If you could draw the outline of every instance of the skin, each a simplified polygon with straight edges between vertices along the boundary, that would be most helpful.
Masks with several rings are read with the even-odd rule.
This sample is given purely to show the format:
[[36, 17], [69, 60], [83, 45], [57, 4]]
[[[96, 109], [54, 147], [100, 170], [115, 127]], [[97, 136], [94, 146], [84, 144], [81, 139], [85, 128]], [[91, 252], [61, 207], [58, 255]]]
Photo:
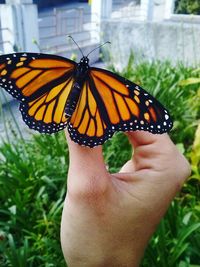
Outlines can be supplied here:
[[127, 133], [128, 138], [134, 149], [134, 155], [122, 168], [120, 172], [115, 174], [110, 174], [107, 170], [103, 159], [101, 147], [91, 149], [87, 147], [82, 147], [76, 144], [66, 135], [69, 146], [70, 156], [70, 166], [68, 176], [68, 188], [63, 211], [61, 225], [61, 243], [64, 256], [69, 267], [138, 267], [146, 246], [149, 240], [166, 211], [170, 203], [182, 186], [187, 177], [190, 175], [190, 165], [181, 153], [180, 153], [167, 134], [159, 135], [154, 135], [150, 133], [141, 131]]

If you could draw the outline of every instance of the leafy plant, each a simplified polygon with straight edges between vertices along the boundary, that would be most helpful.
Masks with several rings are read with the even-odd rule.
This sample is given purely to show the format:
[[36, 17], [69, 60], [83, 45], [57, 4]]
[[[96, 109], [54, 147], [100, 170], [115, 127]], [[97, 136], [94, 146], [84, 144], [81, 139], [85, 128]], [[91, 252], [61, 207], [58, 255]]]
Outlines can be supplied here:
[[[0, 267], [30, 267], [34, 266], [47, 267], [66, 267], [60, 247], [59, 232], [61, 215], [66, 189], [66, 176], [68, 168], [69, 156], [64, 134], [60, 133], [52, 136], [42, 135], [34, 135], [28, 140], [18, 139], [19, 134], [12, 136], [8, 131], [8, 140], [0, 144], [0, 218]], [[170, 135], [174, 141], [185, 154], [191, 163], [192, 169], [192, 175], [170, 207], [167, 213], [150, 242], [141, 265], [143, 267], [200, 267], [200, 220], [200, 173], [199, 120], [200, 114], [199, 71], [182, 65], [173, 66], [168, 62], [143, 62], [135, 64], [133, 55], [131, 55], [128, 66], [123, 70], [122, 75], [139, 84], [155, 96], [168, 108], [174, 119], [174, 128]], [[111, 172], [117, 172], [126, 161], [131, 157], [132, 150], [127, 139], [123, 133], [118, 133], [104, 145], [104, 157]]]
[[175, 3], [175, 13], [180, 14], [191, 14], [200, 15], [200, 4], [199, 0], [176, 0]]
[[28, 266], [65, 266], [60, 246], [59, 237], [59, 228], [66, 184], [66, 177], [68, 162], [68, 153], [63, 133], [53, 136], [35, 135], [32, 140], [25, 142], [19, 142], [11, 144], [6, 143], [1, 145], [0, 152], [1, 156], [0, 165], [0, 202], [1, 206], [0, 213], [1, 220], [0, 227], [2, 229], [3, 237], [0, 241], [0, 250], [3, 255], [1, 260], [3, 266], [13, 266], [17, 267]]

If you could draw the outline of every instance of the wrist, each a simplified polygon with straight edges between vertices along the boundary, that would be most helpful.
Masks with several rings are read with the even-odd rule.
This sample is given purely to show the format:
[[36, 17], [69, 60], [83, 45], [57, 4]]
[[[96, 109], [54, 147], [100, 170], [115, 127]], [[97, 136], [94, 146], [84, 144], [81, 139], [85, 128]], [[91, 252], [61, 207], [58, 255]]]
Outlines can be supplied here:
[[141, 258], [135, 258], [133, 254], [127, 255], [127, 252], [122, 255], [111, 255], [107, 257], [106, 258], [103, 252], [101, 257], [100, 254], [102, 253], [98, 254], [97, 254], [93, 251], [92, 250], [92, 255], [83, 256], [82, 254], [80, 258], [78, 255], [76, 255], [67, 257], [66, 260], [68, 267], [108, 267], [106, 266], [113, 267], [139, 267], [139, 265]]
[[[90, 235], [94, 237], [92, 239], [82, 236], [77, 236], [74, 232], [75, 238], [70, 230], [62, 242], [62, 248], [65, 259], [69, 267], [123, 267], [138, 267], [144, 253], [145, 246], [141, 248], [138, 244], [134, 247], [133, 242], [128, 242], [121, 240], [121, 247], [116, 243], [120, 243], [117, 239], [113, 238], [113, 240], [109, 242], [108, 240], [100, 240], [95, 237], [96, 233], [90, 234], [88, 230], [87, 236]], [[65, 243], [64, 240], [69, 240]], [[87, 230], [84, 231], [87, 232]]]

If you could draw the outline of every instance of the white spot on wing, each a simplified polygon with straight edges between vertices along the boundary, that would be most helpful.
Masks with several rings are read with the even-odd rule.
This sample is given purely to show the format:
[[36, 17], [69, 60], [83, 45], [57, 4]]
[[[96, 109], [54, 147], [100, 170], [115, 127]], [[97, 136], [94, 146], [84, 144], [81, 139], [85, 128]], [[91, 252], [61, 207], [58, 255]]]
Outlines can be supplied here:
[[165, 114], [165, 119], [168, 120], [169, 119], [169, 115], [167, 114]]

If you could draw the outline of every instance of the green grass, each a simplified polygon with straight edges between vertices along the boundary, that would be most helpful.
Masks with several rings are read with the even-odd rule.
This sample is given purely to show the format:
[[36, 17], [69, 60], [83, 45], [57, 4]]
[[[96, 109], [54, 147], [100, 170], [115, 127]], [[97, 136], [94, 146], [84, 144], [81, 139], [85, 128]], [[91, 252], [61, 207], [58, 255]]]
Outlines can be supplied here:
[[[66, 177], [68, 166], [69, 156], [64, 134], [60, 133], [52, 136], [36, 135], [30, 140], [17, 139], [14, 128], [14, 140], [3, 143], [0, 148], [0, 266], [5, 267], [59, 267], [66, 266], [63, 257], [60, 246], [59, 233], [61, 215], [66, 189]], [[176, 198], [170, 206], [168, 211], [150, 242], [141, 265], [143, 267], [200, 267], [200, 143], [200, 126], [198, 127], [200, 115], [200, 92], [198, 80], [193, 80], [200, 77], [200, 71], [185, 67], [180, 64], [175, 67], [168, 62], [145, 62], [135, 65], [131, 56], [128, 66], [123, 70], [122, 75], [139, 84], [155, 96], [168, 108], [174, 119], [175, 125], [170, 136], [191, 162], [192, 174], [190, 178]], [[127, 139], [122, 133], [118, 133], [104, 145], [104, 156], [111, 172], [116, 172], [130, 158], [132, 151]]]

